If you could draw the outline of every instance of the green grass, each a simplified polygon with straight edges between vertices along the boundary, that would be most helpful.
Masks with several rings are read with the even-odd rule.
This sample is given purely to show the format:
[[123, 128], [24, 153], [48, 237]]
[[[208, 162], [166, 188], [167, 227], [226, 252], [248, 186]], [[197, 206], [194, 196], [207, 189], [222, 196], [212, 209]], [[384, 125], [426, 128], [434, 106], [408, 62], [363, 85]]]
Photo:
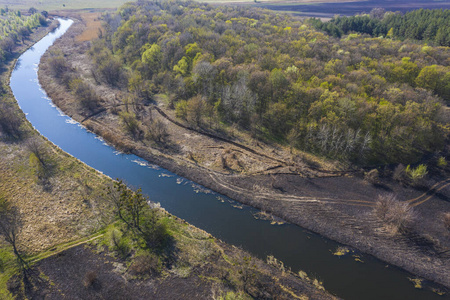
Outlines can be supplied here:
[[30, 7], [34, 7], [40, 11], [45, 10], [50, 11], [54, 10], [73, 9], [103, 8], [116, 8], [122, 5], [127, 2], [133, 2], [133, 0], [97, 0], [95, 1], [89, 0], [28, 0], [18, 1], [4, 0], [0, 0], [0, 7], [8, 6], [9, 8], [18, 9], [29, 9]]
[[0, 299], [13, 299], [12, 295], [9, 292], [7, 288], [7, 282], [12, 276], [18, 272], [17, 264], [16, 263], [16, 259], [11, 249], [7, 246], [2, 246], [4, 247], [0, 247]]

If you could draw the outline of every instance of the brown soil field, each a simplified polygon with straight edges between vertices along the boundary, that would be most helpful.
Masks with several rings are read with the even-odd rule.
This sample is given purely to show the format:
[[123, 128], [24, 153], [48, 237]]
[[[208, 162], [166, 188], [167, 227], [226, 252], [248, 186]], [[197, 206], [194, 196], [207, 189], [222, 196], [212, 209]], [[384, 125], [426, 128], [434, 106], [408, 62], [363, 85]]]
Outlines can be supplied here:
[[[44, 88], [57, 106], [70, 116], [101, 136], [121, 151], [134, 153], [151, 162], [241, 202], [255, 207], [332, 239], [370, 254], [422, 277], [450, 287], [450, 235], [442, 220], [443, 212], [450, 211], [450, 182], [441, 176], [430, 176], [427, 183], [428, 188], [422, 190], [400, 185], [385, 178], [375, 186], [363, 180], [364, 170], [346, 172], [343, 166], [329, 162], [324, 162], [304, 153], [293, 152], [281, 146], [268, 144], [252, 139], [248, 134], [233, 130], [225, 135], [207, 128], [193, 128], [175, 119], [173, 111], [169, 109], [163, 96], [155, 97], [155, 104], [139, 107], [138, 111], [144, 118], [157, 118], [166, 124], [170, 136], [165, 143], [135, 140], [123, 130], [117, 112], [126, 108], [122, 99], [126, 98], [124, 92], [102, 85], [96, 85], [92, 75], [90, 57], [86, 52], [89, 48], [89, 43], [74, 43], [72, 39], [85, 29], [83, 23], [77, 21], [63, 38], [57, 41], [53, 47], [65, 53], [67, 59], [82, 77], [94, 87], [101, 98], [101, 108], [94, 114], [83, 111], [74, 96], [49, 75], [48, 62], [50, 51], [43, 57], [39, 70], [39, 79]], [[408, 201], [414, 205], [416, 217], [413, 227], [407, 234], [393, 231], [377, 218], [373, 212], [377, 196], [393, 192], [400, 201]]]

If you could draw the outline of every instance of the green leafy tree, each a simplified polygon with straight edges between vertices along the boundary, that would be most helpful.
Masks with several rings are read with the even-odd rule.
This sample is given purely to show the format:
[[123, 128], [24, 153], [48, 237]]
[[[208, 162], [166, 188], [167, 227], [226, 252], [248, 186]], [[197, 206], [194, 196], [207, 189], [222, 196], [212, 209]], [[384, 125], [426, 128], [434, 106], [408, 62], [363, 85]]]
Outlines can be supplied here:
[[162, 59], [162, 54], [160, 46], [157, 44], [153, 44], [151, 47], [142, 54], [142, 63], [146, 66], [148, 71], [150, 74], [157, 73], [157, 70], [159, 70], [161, 61]]
[[150, 208], [149, 200], [143, 195], [141, 189], [134, 191], [130, 190], [121, 180], [115, 182], [113, 187], [108, 189], [108, 194], [114, 204], [118, 218], [122, 221], [139, 236], [143, 238], [148, 247], [153, 247], [161, 245], [168, 236], [167, 228], [165, 224], [161, 222], [156, 209]]

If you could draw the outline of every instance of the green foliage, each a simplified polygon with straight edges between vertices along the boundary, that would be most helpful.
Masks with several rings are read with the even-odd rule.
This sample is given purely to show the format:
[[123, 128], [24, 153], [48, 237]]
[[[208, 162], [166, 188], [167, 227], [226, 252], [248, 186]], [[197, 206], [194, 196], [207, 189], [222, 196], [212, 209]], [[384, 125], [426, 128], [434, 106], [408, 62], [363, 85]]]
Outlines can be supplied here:
[[438, 158], [437, 165], [438, 167], [445, 168], [448, 164], [447, 159], [446, 161], [445, 157], [442, 157], [442, 156]]
[[131, 134], [135, 137], [139, 137], [141, 133], [140, 124], [140, 123], [137, 119], [135, 114], [131, 112], [123, 111], [122, 110], [119, 114], [120, 117], [124, 127], [127, 132]]
[[[142, 77], [137, 81], [163, 93], [172, 94], [175, 104], [176, 116], [196, 126], [212, 125], [212, 120], [250, 130], [256, 137], [267, 138], [325, 156], [361, 164], [416, 163], [426, 153], [441, 151], [450, 131], [441, 113], [444, 100], [450, 101], [450, 87], [449, 48], [425, 46], [414, 42], [375, 38], [357, 33], [339, 38], [341, 34], [360, 28], [359, 32], [380, 35], [398, 36], [402, 16], [375, 10], [370, 16], [336, 18], [325, 24], [319, 20], [301, 21], [285, 15], [277, 15], [265, 10], [213, 7], [198, 3], [170, 1], [163, 3], [141, 1], [128, 4], [119, 10], [118, 17], [107, 17], [107, 31], [100, 42], [94, 43], [91, 53], [96, 60], [102, 52], [112, 51], [111, 55]], [[313, 28], [326, 29], [338, 38], [334, 39]], [[136, 131], [136, 123], [131, 123], [131, 133]], [[440, 12], [432, 12], [432, 16], [440, 16]], [[415, 16], [427, 15], [424, 11]], [[123, 21], [118, 26], [117, 18]], [[404, 18], [412, 19], [407, 13]]]
[[406, 173], [413, 182], [415, 183], [424, 178], [427, 174], [427, 166], [423, 164], [421, 164], [414, 168], [410, 167], [410, 165], [407, 166], [405, 171]]
[[154, 72], [159, 69], [162, 58], [162, 54], [160, 46], [156, 44], [152, 44], [151, 47], [142, 54], [142, 63], [152, 72]]
[[110, 247], [116, 252], [118, 256], [124, 259], [129, 256], [131, 250], [131, 246], [130, 245], [131, 242], [121, 231], [114, 229], [110, 232]]
[[33, 29], [38, 27], [47, 25], [44, 17], [40, 13], [35, 13], [27, 16], [23, 15], [18, 10], [6, 9], [8, 10], [2, 9], [0, 20], [0, 64], [3, 64], [12, 54], [18, 42], [23, 42], [30, 34]]
[[188, 102], [185, 100], [181, 100], [175, 104], [175, 109], [177, 118], [181, 118], [182, 119], [187, 120], [187, 112]]
[[242, 300], [253, 299], [247, 295], [246, 294], [237, 292], [230, 291], [223, 295], [218, 297], [217, 300]]
[[420, 9], [401, 14], [390, 12], [382, 12], [380, 16], [369, 15], [346, 17], [338, 17], [333, 19], [328, 22], [323, 23], [318, 19], [312, 19], [311, 22], [317, 28], [325, 31], [332, 36], [339, 37], [350, 32], [356, 32], [369, 34], [376, 37], [381, 36], [393, 37], [403, 39], [411, 39], [422, 40], [433, 43], [440, 46], [450, 46], [450, 10], [434, 9], [436, 10]]
[[177, 63], [178, 64], [174, 66], [173, 71], [176, 71], [174, 72], [178, 73], [183, 76], [187, 75], [187, 74], [189, 70], [189, 65], [188, 58], [186, 58], [185, 56]]
[[[127, 225], [127, 227], [133, 231], [135, 238], [142, 239], [145, 246], [149, 248], [158, 247], [163, 245], [168, 236], [168, 232], [167, 227], [158, 213], [158, 210], [150, 208], [149, 200], [143, 195], [140, 188], [134, 192], [129, 189], [122, 181], [116, 181], [113, 188], [108, 189], [108, 193], [114, 203], [116, 209], [116, 213], [119, 219]], [[126, 246], [126, 240], [124, 241], [125, 245], [120, 244], [123, 236], [119, 235], [116, 235], [116, 242], [114, 242], [115, 247], [119, 249], [128, 249]], [[120, 250], [121, 254], [128, 252]]]

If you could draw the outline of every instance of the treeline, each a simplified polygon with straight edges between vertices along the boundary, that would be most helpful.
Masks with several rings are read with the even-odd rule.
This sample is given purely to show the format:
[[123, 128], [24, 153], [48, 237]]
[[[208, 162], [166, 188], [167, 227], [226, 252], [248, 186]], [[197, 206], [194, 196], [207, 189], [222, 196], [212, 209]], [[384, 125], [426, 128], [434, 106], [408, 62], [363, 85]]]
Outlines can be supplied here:
[[[23, 42], [31, 34], [33, 29], [40, 26], [47, 25], [45, 16], [34, 10], [27, 16], [23, 15], [19, 11], [2, 8], [0, 11], [0, 67], [10, 58], [19, 42]], [[23, 120], [9, 100], [9, 94], [4, 84], [0, 83], [0, 138], [8, 140], [16, 140], [24, 137], [24, 132], [22, 126]]]
[[382, 9], [374, 9], [369, 15], [346, 17], [337, 17], [327, 22], [323, 22], [318, 19], [313, 19], [312, 22], [316, 28], [323, 30], [335, 37], [340, 37], [351, 32], [365, 33], [377, 37], [381, 36], [386, 37], [386, 36], [401, 39], [407, 39], [422, 40], [428, 43], [439, 46], [450, 46], [450, 10], [437, 9], [433, 10], [421, 9], [408, 12], [404, 14], [391, 12], [386, 12]]
[[3, 64], [13, 52], [17, 43], [22, 42], [32, 33], [32, 30], [40, 26], [46, 26], [47, 24], [46, 18], [47, 12], [38, 13], [36, 9], [30, 9], [28, 15], [24, 15], [18, 10], [4, 9], [3, 7], [0, 11], [0, 64]]
[[[299, 21], [288, 16], [257, 9], [210, 6], [194, 2], [169, 1], [162, 3], [140, 1], [121, 7], [116, 14], [105, 17], [106, 30], [101, 39], [93, 43], [90, 52], [94, 62], [93, 73], [96, 80], [115, 87], [128, 90], [134, 104], [149, 101], [154, 93], [167, 93], [178, 117], [205, 130], [213, 130], [221, 126], [234, 125], [251, 132], [255, 137], [275, 140], [314, 153], [359, 164], [417, 162], [424, 154], [443, 150], [448, 132], [447, 121], [443, 116], [442, 99], [450, 100], [449, 49], [424, 46], [411, 42], [375, 38], [353, 34], [337, 40], [316, 30], [307, 22]], [[140, 118], [137, 111], [130, 116]]]

